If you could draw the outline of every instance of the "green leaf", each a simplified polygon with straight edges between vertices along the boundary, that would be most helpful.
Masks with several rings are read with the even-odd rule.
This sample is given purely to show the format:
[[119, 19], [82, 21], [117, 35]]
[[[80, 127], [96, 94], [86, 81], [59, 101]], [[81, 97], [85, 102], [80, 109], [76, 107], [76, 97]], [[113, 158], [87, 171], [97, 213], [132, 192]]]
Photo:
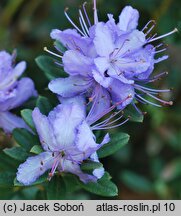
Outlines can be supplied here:
[[121, 175], [121, 179], [125, 185], [131, 189], [136, 192], [151, 192], [153, 190], [153, 186], [151, 182], [149, 180], [142, 176], [130, 171], [124, 171]]
[[81, 164], [81, 170], [86, 172], [87, 171], [93, 171], [95, 169], [103, 167], [103, 165], [102, 164], [98, 162], [88, 161], [89, 162], [85, 162]]
[[25, 109], [21, 111], [21, 115], [24, 120], [29, 127], [35, 132], [36, 132], [35, 126], [33, 121], [32, 114], [32, 110], [28, 109]]
[[66, 187], [65, 182], [64, 182], [62, 177], [58, 176], [55, 175], [52, 179], [48, 184], [47, 189], [47, 196], [48, 200], [56, 200], [65, 199], [66, 193]]
[[103, 177], [97, 181], [97, 183], [90, 182], [86, 184], [85, 184], [81, 182], [80, 183], [81, 187], [86, 190], [92, 193], [102, 196], [110, 197], [113, 196], [117, 196], [118, 194], [118, 190], [116, 185], [111, 181], [110, 180], [110, 175], [107, 173], [105, 173]]
[[124, 116], [126, 117], [130, 117], [130, 121], [137, 122], [141, 122], [139, 123], [143, 122], [144, 118], [144, 115], [143, 115], [139, 113], [135, 109], [132, 105], [129, 105], [124, 111]]
[[[47, 179], [48, 175], [46, 172], [44, 175], [40, 176], [40, 178], [35, 181], [35, 182], [30, 185], [31, 186], [38, 185], [48, 181]], [[22, 187], [26, 186], [22, 184], [23, 183], [18, 182], [17, 178], [14, 178], [14, 186]]]
[[10, 157], [15, 159], [19, 161], [25, 161], [29, 155], [28, 154], [22, 147], [14, 147], [10, 148], [7, 148], [3, 150], [6, 155], [10, 156]]
[[42, 96], [39, 96], [37, 100], [36, 105], [40, 110], [42, 114], [47, 115], [48, 115], [48, 114], [53, 108], [53, 107], [47, 98]]
[[42, 147], [40, 145], [36, 145], [32, 147], [30, 151], [31, 153], [38, 154], [42, 153], [43, 151]]
[[6, 172], [1, 172], [0, 175], [0, 187], [9, 187], [13, 186], [13, 179], [14, 179], [16, 174], [14, 172], [4, 171]]
[[13, 171], [15, 170], [16, 172], [17, 167], [19, 164], [19, 162], [18, 161], [11, 158], [3, 152], [0, 152], [0, 170], [2, 170], [7, 171], [5, 170], [11, 171], [9, 170]]
[[81, 188], [79, 182], [78, 178], [76, 178], [78, 177], [74, 175], [69, 173], [65, 173], [67, 174], [62, 174], [63, 179], [66, 187], [66, 193], [71, 193], [75, 191], [80, 189]]
[[63, 45], [63, 44], [56, 40], [54, 43], [54, 47], [55, 46], [60, 50], [63, 52], [65, 52], [67, 50]]
[[121, 148], [127, 144], [129, 140], [129, 135], [125, 133], [118, 133], [114, 135], [111, 140], [108, 144], [106, 144], [97, 151], [99, 159], [100, 158], [106, 157], [113, 154], [119, 150]]
[[55, 60], [51, 57], [44, 55], [37, 57], [36, 60], [35, 60], [40, 69], [44, 72], [45, 76], [50, 80], [51, 80], [61, 77], [65, 77], [67, 76], [65, 72], [57, 65], [55, 63], [56, 60]]
[[13, 130], [13, 136], [16, 142], [25, 149], [29, 152], [31, 148], [35, 145], [40, 145], [38, 137], [32, 134], [28, 131], [26, 129], [22, 129], [16, 128], [17, 129]]

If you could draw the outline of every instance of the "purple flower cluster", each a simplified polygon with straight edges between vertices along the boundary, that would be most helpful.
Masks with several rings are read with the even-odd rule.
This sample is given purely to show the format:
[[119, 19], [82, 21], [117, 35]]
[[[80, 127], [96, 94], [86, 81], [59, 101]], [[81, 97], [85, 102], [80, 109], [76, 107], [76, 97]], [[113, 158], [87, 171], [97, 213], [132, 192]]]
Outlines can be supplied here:
[[[65, 47], [66, 51], [62, 50], [56, 45], [56, 49], [60, 52], [60, 55], [52, 52], [45, 48], [45, 50], [61, 59], [57, 64], [61, 66], [69, 76], [68, 78], [60, 78], [53, 80], [49, 83], [49, 89], [53, 92], [57, 94], [61, 103], [50, 112], [48, 116], [43, 115], [38, 108], [34, 109], [32, 116], [43, 150], [39, 155], [29, 157], [24, 163], [19, 166], [17, 174], [17, 180], [24, 185], [30, 185], [35, 181], [44, 173], [49, 171], [49, 181], [56, 172], [69, 172], [77, 175], [82, 182], [86, 183], [91, 181], [95, 182], [103, 176], [104, 172], [104, 168], [95, 169], [92, 174], [87, 174], [82, 171], [80, 166], [84, 160], [99, 162], [96, 151], [110, 141], [109, 134], [106, 134], [101, 144], [97, 144], [93, 131], [111, 129], [120, 126], [130, 119], [120, 122], [123, 116], [122, 111], [127, 105], [132, 104], [139, 113], [142, 113], [136, 105], [137, 102], [148, 103], [159, 107], [162, 105], [172, 105], [171, 101], [168, 102], [158, 98], [157, 94], [161, 92], [166, 92], [170, 91], [169, 89], [161, 90], [153, 89], [145, 86], [145, 84], [153, 82], [165, 74], [162, 73], [151, 78], [152, 73], [156, 64], [168, 58], [167, 54], [157, 59], [156, 55], [166, 50], [163, 44], [154, 45], [151, 43], [177, 31], [177, 28], [163, 36], [149, 35], [155, 25], [155, 21], [151, 21], [141, 30], [137, 29], [139, 16], [139, 12], [130, 6], [126, 6], [122, 11], [119, 17], [119, 22], [116, 23], [112, 14], [108, 14], [108, 22], [99, 22], [96, 5], [96, 0], [94, 0], [94, 24], [92, 25], [86, 10], [86, 2], [79, 11], [80, 28], [73, 22], [65, 9], [65, 15], [74, 28], [62, 31], [56, 29], [51, 32], [51, 38], [59, 42]], [[36, 94], [33, 83], [29, 78], [17, 79], [24, 71], [26, 66], [25, 62], [21, 62], [15, 66], [14, 64], [15, 56], [1, 50], [0, 55], [0, 125], [6, 132], [10, 132], [17, 127], [27, 127], [22, 119], [10, 113], [9, 110], [13, 109], [21, 105], [30, 97]], [[146, 95], [160, 103], [155, 103], [146, 99]], [[108, 114], [108, 117], [101, 121], [98, 121]], [[116, 112], [110, 114], [110, 112], [117, 108]]]
[[26, 63], [23, 61], [15, 65], [15, 60], [16, 54], [14, 53], [11, 55], [5, 51], [0, 51], [0, 128], [3, 128], [5, 132], [10, 133], [15, 128], [27, 128], [27, 127], [24, 121], [19, 117], [15, 115], [10, 112], [9, 111], [21, 105], [26, 101], [32, 96], [34, 96], [37, 94], [34, 87], [33, 81], [29, 78], [21, 78], [19, 81], [18, 79], [26, 69]]
[[[152, 78], [150, 76], [154, 69], [154, 65], [168, 58], [167, 54], [157, 59], [156, 54], [166, 50], [162, 42], [155, 46], [151, 43], [160, 39], [177, 31], [177, 28], [167, 34], [157, 37], [157, 34], [150, 36], [150, 33], [155, 25], [155, 21], [150, 21], [141, 31], [137, 29], [139, 16], [139, 12], [130, 6], [126, 6], [122, 11], [119, 17], [119, 22], [116, 23], [112, 14], [108, 14], [108, 22], [102, 22], [98, 21], [96, 5], [96, 0], [94, 0], [94, 25], [91, 25], [84, 3], [82, 11], [79, 9], [79, 19], [81, 28], [75, 25], [65, 10], [65, 15], [73, 26], [75, 28], [62, 31], [56, 29], [51, 32], [51, 37], [64, 45], [67, 50], [63, 53], [60, 49], [61, 55], [59, 56], [62, 60], [60, 64], [69, 75], [69, 78], [61, 78], [51, 81], [48, 88], [53, 92], [63, 97], [72, 97], [77, 95], [84, 94], [89, 97], [94, 101], [95, 107], [103, 97], [106, 97], [105, 107], [106, 109], [108, 104], [124, 101], [123, 103], [119, 104], [118, 109], [123, 109], [130, 103], [140, 112], [134, 101], [151, 104], [159, 107], [162, 105], [172, 105], [171, 101], [167, 102], [158, 98], [155, 94], [162, 92], [166, 92], [170, 91], [169, 89], [163, 90], [157, 90], [145, 87], [145, 84], [153, 82], [166, 73], [162, 73]], [[159, 105], [147, 100], [144, 95], [148, 96], [158, 101]], [[103, 92], [102, 96], [99, 91]]]
[[33, 112], [33, 118], [44, 152], [36, 156], [30, 157], [24, 163], [19, 166], [17, 176], [17, 180], [25, 185], [28, 185], [32, 183], [40, 176], [46, 171], [52, 169], [49, 173], [49, 180], [53, 176], [56, 170], [60, 172], [68, 172], [72, 173], [76, 175], [85, 183], [99, 179], [103, 176], [104, 172], [103, 168], [96, 169], [93, 171], [93, 175], [87, 174], [82, 172], [80, 168], [81, 163], [85, 160], [89, 158], [90, 161], [99, 162], [96, 151], [100, 148], [105, 144], [109, 142], [109, 135], [107, 134], [104, 138], [101, 144], [97, 144], [89, 123], [89, 118], [86, 114], [86, 108], [84, 98], [79, 97], [68, 100], [62, 100], [62, 104], [57, 106], [54, 110], [49, 113], [48, 117], [41, 114], [37, 107]]

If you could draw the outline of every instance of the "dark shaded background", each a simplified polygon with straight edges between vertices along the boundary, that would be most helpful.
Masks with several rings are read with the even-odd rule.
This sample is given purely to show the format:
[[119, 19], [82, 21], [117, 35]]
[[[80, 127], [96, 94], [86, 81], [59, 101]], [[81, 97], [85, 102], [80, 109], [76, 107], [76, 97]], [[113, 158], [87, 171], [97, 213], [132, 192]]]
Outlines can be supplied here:
[[[125, 126], [119, 129], [129, 133], [131, 137], [129, 144], [122, 149], [112, 157], [107, 158], [103, 161], [106, 167], [119, 187], [119, 195], [118, 199], [181, 199], [181, 69], [181, 47], [180, 32], [164, 39], [164, 41], [169, 44], [168, 51], [170, 58], [156, 66], [155, 73], [164, 71], [168, 71], [169, 75], [163, 78], [161, 81], [154, 83], [154, 87], [165, 88], [170, 87], [174, 88], [171, 94], [164, 94], [162, 98], [171, 99], [175, 102], [172, 107], [156, 108], [149, 106], [142, 106], [143, 110], [148, 112], [143, 123], [129, 123]], [[28, 63], [27, 75], [32, 77], [40, 94], [45, 95], [48, 82], [33, 60], [39, 55], [43, 54], [43, 47], [47, 45], [51, 50], [52, 42], [49, 36], [51, 29], [56, 28], [62, 29], [71, 27], [65, 17], [63, 12], [65, 7], [68, 6], [70, 15], [76, 20], [78, 13], [78, 8], [84, 2], [79, 0], [0, 0], [0, 50], [5, 49], [11, 52], [15, 48], [17, 48], [19, 60], [26, 60]], [[140, 30], [150, 19], [154, 19], [158, 22], [155, 31], [162, 35], [174, 28], [180, 26], [179, 20], [181, 20], [181, 5], [180, 0], [111, 0], [98, 0], [99, 16], [101, 20], [106, 20], [106, 13], [113, 13], [116, 19], [120, 12], [125, 5], [131, 5], [140, 11]], [[34, 199], [36, 194], [40, 188], [34, 188], [24, 189], [18, 193], [10, 193], [5, 189], [0, 189], [0, 199]], [[80, 195], [69, 197], [73, 199], [103, 199], [80, 191]], [[3, 134], [0, 135], [0, 149], [12, 144], [10, 138], [5, 138]], [[91, 1], [88, 1], [88, 11], [92, 16], [92, 8]], [[40, 199], [44, 197], [39, 196]]]

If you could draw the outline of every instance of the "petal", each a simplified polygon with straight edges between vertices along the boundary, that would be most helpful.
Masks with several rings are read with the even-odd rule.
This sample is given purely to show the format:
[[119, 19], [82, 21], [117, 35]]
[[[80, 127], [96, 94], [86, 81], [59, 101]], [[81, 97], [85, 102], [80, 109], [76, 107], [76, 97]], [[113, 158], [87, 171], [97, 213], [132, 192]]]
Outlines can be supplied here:
[[51, 33], [51, 38], [57, 40], [63, 44], [67, 49], [74, 50], [78, 50], [82, 52], [87, 56], [96, 55], [94, 54], [95, 52], [93, 45], [92, 47], [92, 42], [90, 38], [86, 37], [83, 37], [79, 34], [78, 34], [76, 30], [72, 29], [68, 29], [64, 31], [61, 31], [57, 29], [53, 29]]
[[0, 82], [1, 84], [3, 80], [7, 78], [7, 74], [12, 70], [12, 56], [8, 53], [5, 51], [0, 51], [0, 75], [1, 79]]
[[107, 71], [110, 66], [109, 58], [101, 57], [97, 57], [99, 58], [94, 59], [94, 62], [99, 72], [101, 72], [101, 73], [104, 77], [104, 71], [105, 73], [106, 69]]
[[81, 76], [71, 76], [67, 78], [59, 78], [54, 80], [50, 82], [48, 86], [51, 91], [63, 97], [73, 97], [77, 95], [85, 93], [89, 88], [92, 84], [92, 82], [88, 79]]
[[[98, 145], [95, 141], [95, 137], [88, 124], [84, 121], [77, 129], [76, 146], [84, 155], [84, 159], [88, 158], [89, 156], [97, 150], [98, 146]], [[85, 135], [86, 133], [86, 137]]]
[[109, 88], [109, 89], [113, 103], [122, 102], [117, 108], [119, 109], [123, 109], [124, 108], [129, 104], [131, 103], [134, 97], [134, 89], [132, 85], [126, 84], [123, 83], [117, 80], [114, 80], [112, 84]]
[[50, 123], [49, 124], [48, 118], [44, 115], [41, 114], [39, 108], [35, 108], [32, 113], [33, 120], [41, 142], [42, 146], [45, 151], [54, 151], [59, 150], [59, 149], [54, 136], [53, 130]]
[[0, 112], [0, 128], [4, 128], [2, 129], [7, 133], [12, 133], [12, 131], [16, 128], [24, 128], [29, 129], [25, 122], [24, 123], [23, 119], [9, 112]]
[[2, 103], [3, 102], [0, 102], [0, 106], [2, 111], [10, 110], [15, 108], [21, 105], [28, 100], [31, 96], [35, 96], [36, 94], [35, 87], [34, 89], [34, 84], [32, 80], [28, 78], [22, 78], [21, 80], [17, 82], [17, 87], [6, 93], [8, 97], [8, 94], [11, 94], [12, 96], [12, 97], [6, 100]]
[[95, 95], [91, 109], [89, 112], [89, 113], [86, 120], [90, 125], [96, 121], [99, 116], [102, 116], [102, 113], [109, 108], [111, 104], [111, 100], [109, 92], [105, 89], [100, 86], [96, 86], [95, 91], [94, 89], [93, 95]]
[[133, 30], [137, 28], [139, 16], [139, 12], [135, 9], [134, 9], [130, 6], [126, 6], [122, 11], [119, 17], [119, 21], [118, 26], [120, 30], [125, 31], [129, 31]]
[[131, 58], [121, 58], [116, 62], [115, 67], [118, 72], [119, 72], [119, 75], [114, 76], [115, 74], [115, 72], [113, 72], [114, 74], [112, 75], [110, 70], [108, 73], [110, 76], [115, 78], [118, 77], [118, 80], [120, 76], [121, 78], [121, 73], [125, 78], [129, 79], [133, 77], [134, 75], [138, 73], [138, 74], [148, 70], [148, 69], [150, 65], [150, 61], [145, 58], [145, 56], [143, 56], [140, 52], [140, 55], [131, 56]]
[[107, 88], [112, 83], [113, 79], [111, 77], [107, 77], [102, 74], [102, 73], [97, 70], [93, 70], [92, 72], [93, 78], [94, 76], [95, 81], [105, 88]]
[[[102, 178], [103, 174], [104, 176], [105, 171], [103, 167], [96, 169], [93, 171], [93, 175], [98, 179]], [[99, 160], [96, 152], [94, 153], [90, 156], [90, 159], [95, 162], [99, 162]]]
[[75, 104], [64, 104], [62, 105], [58, 105], [54, 110], [50, 112], [48, 117], [49, 121], [52, 126], [53, 131], [57, 142], [59, 146], [59, 150], [65, 150], [73, 145], [74, 145], [75, 138], [78, 125], [80, 125], [84, 118], [85, 118], [85, 113], [83, 109], [79, 106]]
[[142, 48], [143, 44], [144, 46], [146, 42], [145, 34], [142, 32], [137, 30], [133, 30], [133, 31], [120, 36], [116, 42], [116, 47], [119, 48], [119, 52], [115, 52], [117, 59], [120, 55], [120, 57], [128, 55], [132, 53], [132, 52], [136, 52], [138, 49]]
[[167, 55], [165, 55], [155, 60], [155, 63], [158, 63], [162, 61], [167, 60], [169, 56]]
[[87, 174], [82, 172], [79, 165], [69, 160], [64, 160], [62, 164], [63, 164], [63, 171], [65, 172], [69, 172], [78, 176], [82, 182], [86, 183], [91, 182], [96, 182], [97, 180], [97, 178], [95, 176]]
[[13, 70], [13, 76], [17, 77], [16, 78], [22, 75], [23, 71], [24, 72], [26, 68], [26, 62], [25, 61], [21, 61], [23, 62], [18, 63]]
[[108, 133], [104, 136], [103, 140], [100, 145], [102, 146], [110, 142], [111, 138], [110, 140], [110, 137]]
[[[109, 68], [108, 73], [108, 74], [112, 80], [119, 80], [123, 83], [128, 84], [133, 84], [134, 82], [134, 81], [126, 77], [126, 71], [123, 70], [122, 72], [121, 69], [117, 66], [119, 65], [114, 65], [114, 68]], [[112, 85], [112, 82], [111, 82], [109, 86]]]
[[115, 34], [115, 38], [118, 32], [119, 31], [120, 31], [115, 22], [115, 19], [114, 19], [112, 14], [108, 14], [108, 19], [109, 19], [107, 23], [106, 24], [106, 25], [109, 29], [110, 30], [112, 31], [112, 34]]
[[113, 34], [112, 36], [111, 32], [107, 26], [103, 23], [98, 23], [96, 26], [95, 30], [95, 34], [94, 43], [97, 53], [102, 57], [108, 57], [113, 51], [115, 47], [114, 44]]
[[[66, 154], [66, 159], [68, 159], [76, 162], [79, 163], [86, 159], [92, 154], [99, 148], [99, 146], [95, 141], [95, 137], [90, 128], [88, 124], [84, 121], [77, 128], [75, 140], [74, 145], [71, 146], [71, 148], [67, 149]], [[86, 133], [86, 137], [85, 135]]]
[[78, 105], [84, 114], [85, 117], [86, 115], [86, 101], [85, 97], [81, 95], [82, 96], [77, 96], [70, 98], [64, 98], [60, 96], [58, 98], [62, 105], [63, 104], [74, 104]]
[[21, 183], [25, 185], [29, 185], [36, 181], [37, 179], [49, 169], [51, 169], [52, 166], [54, 162], [54, 157], [53, 157], [51, 152], [43, 152], [36, 156], [30, 157], [22, 164], [19, 166], [17, 174], [17, 180]]
[[87, 57], [79, 52], [80, 51], [68, 50], [70, 51], [66, 51], [63, 57], [64, 70], [69, 74], [74, 76], [75, 75], [81, 75], [87, 77], [90, 73], [92, 69], [93, 61], [91, 58]]

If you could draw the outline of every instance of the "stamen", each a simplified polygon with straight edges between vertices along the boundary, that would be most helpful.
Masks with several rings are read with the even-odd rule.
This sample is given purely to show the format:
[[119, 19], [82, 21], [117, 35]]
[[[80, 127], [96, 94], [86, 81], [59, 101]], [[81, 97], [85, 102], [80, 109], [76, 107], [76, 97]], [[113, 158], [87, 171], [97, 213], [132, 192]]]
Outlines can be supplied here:
[[166, 48], [153, 52], [156, 54], [163, 52], [167, 50], [167, 48]]
[[58, 62], [54, 62], [55, 64], [61, 67], [65, 66], [63, 64]]
[[54, 161], [52, 168], [49, 174], [48, 179], [50, 181], [54, 174], [60, 162], [61, 154], [58, 154]]
[[157, 33], [156, 33], [152, 36], [151, 34], [151, 36], [147, 38], [147, 41], [151, 40], [157, 36]]
[[172, 106], [173, 105], [173, 101], [165, 101], [157, 97], [156, 97], [153, 95], [149, 93], [145, 93], [154, 99], [162, 103], [164, 104], [162, 105], [168, 105]]
[[137, 84], [133, 85], [137, 88], [138, 86], [138, 89], [144, 89], [149, 91], [150, 92], [158, 92], [156, 93], [160, 92], [162, 93], [166, 92], [170, 92], [170, 89], [159, 90], [145, 87]]
[[83, 15], [81, 10], [79, 8], [79, 11], [80, 17], [82, 21], [85, 28], [87, 34], [89, 35], [89, 31], [84, 19]]
[[168, 33], [158, 37], [150, 40], [148, 41], [149, 43], [160, 39], [168, 36], [176, 32], [178, 32], [178, 30], [176, 27], [174, 30]]
[[77, 26], [71, 19], [67, 13], [68, 8], [65, 8], [64, 13], [69, 22], [77, 29], [79, 33], [80, 33], [84, 36], [86, 36]]
[[86, 31], [81, 18], [79, 16], [79, 22], [84, 33], [88, 38], [88, 35]]
[[138, 108], [134, 102], [132, 104], [136, 111], [141, 115], [143, 115], [143, 112]]
[[[116, 119], [110, 122], [109, 123], [110, 119], [111, 119], [117, 115], [118, 113], [117, 111], [117, 114], [112, 117], [108, 120], [106, 120], [95, 125], [92, 127], [99, 127], [111, 125], [119, 120], [124, 116], [122, 115], [120, 116]], [[118, 111], [121, 112], [122, 112], [122, 110]]]
[[57, 57], [61, 58], [63, 57], [47, 49], [47, 47], [44, 47], [44, 51], [45, 51]]
[[150, 20], [144, 27], [141, 31], [143, 32], [145, 29], [148, 29], [148, 26], [152, 23], [156, 24], [155, 20]]
[[124, 99], [123, 100], [116, 103], [106, 110], [100, 114], [96, 116], [95, 117], [92, 121], [87, 121], [89, 122], [89, 126], [90, 125], [97, 121], [104, 116], [109, 113], [113, 110], [118, 106], [125, 102], [127, 100], [133, 97], [132, 96], [131, 94], [129, 95]]
[[112, 129], [120, 126], [124, 124], [131, 119], [130, 118], [129, 116], [126, 120], [119, 124], [113, 126], [107, 127], [98, 127], [96, 128], [92, 127], [92, 130], [103, 130]]
[[98, 22], [98, 16], [97, 11], [96, 0], [94, 0], [94, 9], [93, 7], [94, 13], [94, 24], [97, 24]]
[[93, 126], [97, 126], [96, 127], [101, 125], [106, 124], [117, 115], [121, 112], [122, 113], [124, 112], [122, 110], [118, 110], [120, 111], [116, 112], [110, 116], [110, 117], [103, 121]]
[[85, 5], [86, 7], [87, 2], [84, 2], [83, 6], [83, 10], [86, 17], [87, 21], [89, 25], [90, 28], [92, 26], [89, 18], [87, 13], [86, 9]]
[[156, 21], [145, 34], [146, 36], [152, 31], [156, 24]]
[[163, 107], [160, 105], [147, 100], [139, 95], [137, 94], [136, 93], [136, 97], [140, 98], [142, 100], [148, 104], [154, 105], [152, 106]]

